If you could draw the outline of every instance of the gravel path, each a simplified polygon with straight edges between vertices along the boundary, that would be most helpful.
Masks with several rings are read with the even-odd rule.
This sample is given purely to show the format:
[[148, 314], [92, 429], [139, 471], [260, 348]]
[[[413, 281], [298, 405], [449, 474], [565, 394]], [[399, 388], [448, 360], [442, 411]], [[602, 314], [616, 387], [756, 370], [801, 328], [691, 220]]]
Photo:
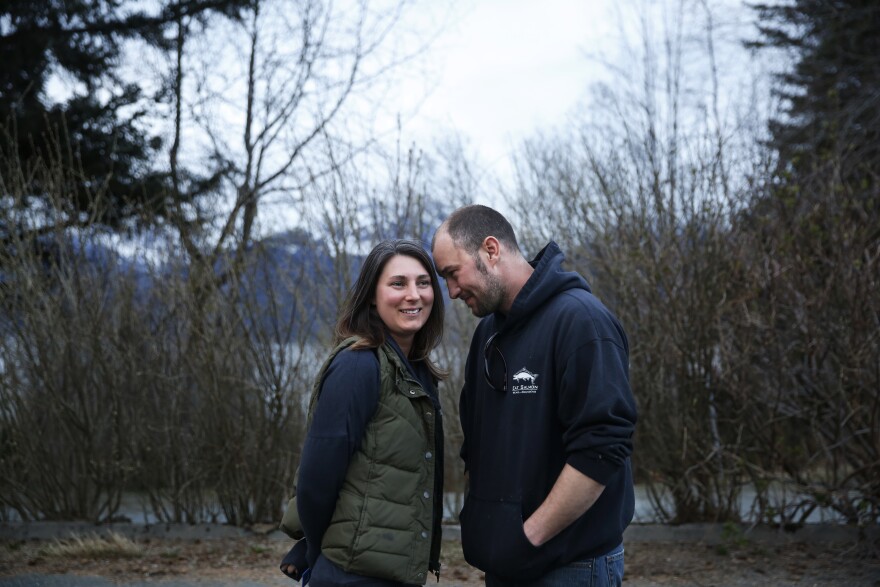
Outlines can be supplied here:
[[[223, 526], [141, 527], [134, 525], [115, 525], [113, 531], [131, 536], [144, 550], [139, 556], [104, 559], [92, 557], [58, 557], [47, 554], [44, 546], [73, 533], [83, 536], [108, 531], [107, 527], [61, 524], [31, 524], [26, 528], [0, 524], [0, 587], [206, 587], [297, 587], [277, 570], [278, 561], [289, 546], [288, 539], [270, 527], [247, 530]], [[753, 530], [710, 525], [670, 526], [631, 526], [625, 535], [626, 559], [625, 587], [751, 587], [759, 584], [786, 587], [816, 586], [880, 587], [880, 526], [860, 535], [858, 529], [835, 526], [807, 528], [792, 534], [766, 528]], [[456, 528], [447, 528], [441, 557], [444, 567], [440, 582], [427, 584], [436, 587], [483, 587], [482, 573], [463, 562]]]

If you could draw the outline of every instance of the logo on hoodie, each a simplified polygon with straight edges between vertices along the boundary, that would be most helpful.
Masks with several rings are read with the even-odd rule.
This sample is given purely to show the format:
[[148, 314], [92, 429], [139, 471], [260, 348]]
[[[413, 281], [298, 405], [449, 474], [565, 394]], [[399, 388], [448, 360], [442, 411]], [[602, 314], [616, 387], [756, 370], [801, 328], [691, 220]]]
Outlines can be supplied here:
[[512, 394], [534, 394], [538, 392], [538, 387], [535, 383], [539, 375], [529, 371], [524, 367], [523, 367], [513, 375], [514, 384], [511, 389]]

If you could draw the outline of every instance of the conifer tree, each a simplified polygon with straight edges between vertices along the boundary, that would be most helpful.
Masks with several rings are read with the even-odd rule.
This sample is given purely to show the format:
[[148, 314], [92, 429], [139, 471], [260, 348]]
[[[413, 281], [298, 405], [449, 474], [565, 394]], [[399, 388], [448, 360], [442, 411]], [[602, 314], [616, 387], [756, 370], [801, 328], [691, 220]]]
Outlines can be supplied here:
[[[247, 0], [165, 0], [146, 9], [146, 3], [129, 0], [7, 0], [0, 4], [0, 152], [6, 161], [14, 160], [26, 177], [38, 165], [62, 166], [72, 184], [60, 186], [69, 225], [97, 222], [119, 229], [128, 219], [162, 215], [166, 201], [163, 195], [168, 180], [152, 166], [153, 158], [162, 141], [139, 122], [150, 109], [152, 97], [145, 95], [137, 80], [123, 80], [119, 73], [125, 43], [138, 37], [162, 48], [167, 43], [165, 30], [183, 17], [204, 16], [216, 11], [234, 17]], [[46, 196], [48, 187], [33, 179], [13, 206], [27, 208]], [[52, 76], [62, 76], [73, 89], [69, 96], [54, 96], [49, 86]], [[94, 200], [96, 192], [102, 195], [98, 206]], [[8, 220], [2, 228], [8, 234]]]
[[793, 52], [795, 56], [793, 67], [779, 75], [778, 93], [785, 105], [783, 116], [771, 122], [772, 146], [779, 156], [780, 171], [798, 183], [809, 182], [820, 177], [843, 183], [863, 197], [876, 197], [878, 188], [877, 172], [880, 161], [880, 24], [880, 4], [874, 0], [796, 0], [792, 2], [755, 5], [759, 20], [761, 39], [752, 46], [775, 48]]
[[766, 179], [747, 218], [749, 229], [756, 232], [752, 282], [757, 284], [752, 312], [763, 318], [749, 322], [743, 337], [753, 336], [764, 357], [773, 357], [765, 371], [768, 390], [778, 390], [783, 408], [772, 407], [783, 426], [774, 428], [779, 450], [769, 436], [764, 439], [769, 453], [780, 457], [766, 469], [783, 472], [813, 497], [813, 505], [830, 506], [853, 524], [876, 520], [880, 505], [880, 431], [877, 425], [877, 407], [880, 403], [880, 340], [876, 334], [880, 307], [876, 277], [880, 272], [880, 56], [880, 4], [874, 0], [795, 0], [789, 2], [757, 5], [762, 39], [754, 45], [782, 49], [795, 55], [791, 68], [779, 78], [778, 92], [785, 105], [783, 115], [770, 123], [770, 146], [777, 159], [776, 172]]

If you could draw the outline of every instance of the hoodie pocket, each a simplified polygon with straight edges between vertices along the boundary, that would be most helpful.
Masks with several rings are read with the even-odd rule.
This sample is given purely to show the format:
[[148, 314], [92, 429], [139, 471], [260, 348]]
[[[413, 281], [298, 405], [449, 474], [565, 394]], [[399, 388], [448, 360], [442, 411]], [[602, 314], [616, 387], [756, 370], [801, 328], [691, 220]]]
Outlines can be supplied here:
[[524, 534], [521, 503], [513, 501], [501, 501], [481, 499], [468, 495], [463, 509], [460, 515], [463, 554], [468, 563], [488, 573], [521, 581], [537, 577], [543, 573], [548, 563], [548, 555], [543, 548], [532, 545]]

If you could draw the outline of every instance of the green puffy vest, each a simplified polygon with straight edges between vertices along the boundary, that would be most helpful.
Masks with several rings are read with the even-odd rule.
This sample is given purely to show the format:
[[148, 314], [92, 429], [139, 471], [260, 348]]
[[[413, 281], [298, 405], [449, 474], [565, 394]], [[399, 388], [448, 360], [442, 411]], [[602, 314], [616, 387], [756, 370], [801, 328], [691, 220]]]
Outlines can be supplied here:
[[[432, 400], [412, 376], [393, 348], [386, 344], [376, 349], [380, 367], [380, 396], [376, 412], [367, 426], [360, 447], [353, 455], [329, 526], [322, 540], [322, 552], [326, 558], [347, 572], [413, 584], [425, 584], [429, 570], [439, 572], [440, 526], [434, 527], [434, 500], [443, 498], [434, 495], [435, 451], [436, 441], [442, 442], [442, 430], [435, 429], [437, 420]], [[309, 406], [309, 425], [327, 368], [337, 354], [356, 342], [358, 338], [349, 338], [336, 347], [325, 362], [316, 380]], [[295, 519], [295, 497], [288, 506], [282, 526], [289, 535], [302, 537]]]

